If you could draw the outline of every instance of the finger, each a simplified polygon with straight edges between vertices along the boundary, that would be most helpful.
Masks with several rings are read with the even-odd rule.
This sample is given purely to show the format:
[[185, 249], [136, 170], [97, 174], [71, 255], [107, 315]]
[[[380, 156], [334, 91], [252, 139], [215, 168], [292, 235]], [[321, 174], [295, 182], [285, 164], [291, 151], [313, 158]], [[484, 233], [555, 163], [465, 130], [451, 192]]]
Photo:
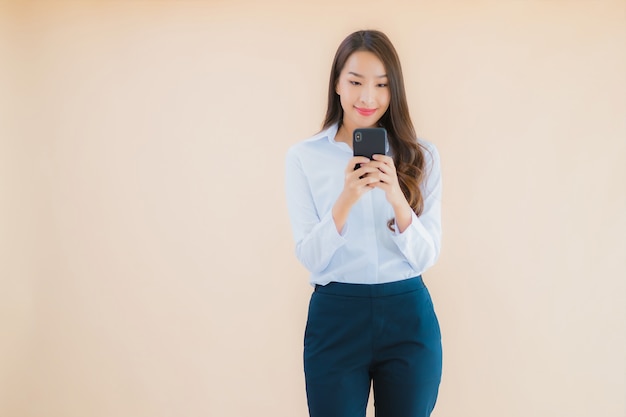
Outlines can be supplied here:
[[371, 166], [368, 164], [364, 164], [359, 168], [355, 170], [348, 173], [347, 175], [350, 177], [355, 178], [359, 178], [367, 175], [373, 173], [380, 172], [378, 168]]
[[386, 192], [391, 189], [391, 186], [381, 181], [378, 181], [369, 185], [374, 188], [378, 188]]
[[370, 188], [374, 186], [380, 182], [380, 180], [376, 177], [372, 175], [367, 175], [369, 176], [364, 176], [358, 180], [360, 181], [358, 182], [359, 186], [368, 187]]
[[392, 158], [388, 156], [384, 155], [373, 155], [373, 162], [375, 162], [382, 165], [380, 169], [386, 172], [393, 173], [395, 173], [396, 169]]
[[393, 167], [395, 168], [392, 157], [386, 155], [382, 155], [376, 154], [372, 156], [372, 162], [377, 162], [381, 164], [384, 164], [388, 166]]
[[396, 177], [395, 174], [391, 175], [385, 173], [378, 169], [375, 171], [377, 172], [369, 173], [366, 175], [371, 178], [376, 178], [377, 182], [384, 183], [382, 184], [387, 184], [393, 187], [397, 186], [398, 182]]
[[388, 165], [394, 166], [393, 159], [393, 158], [389, 156], [380, 154], [374, 154], [372, 157], [373, 160], [382, 162]]
[[382, 174], [377, 168], [375, 171], [376, 172], [372, 172], [368, 173], [361, 178], [363, 178], [367, 179], [369, 184], [373, 184], [376, 183], [381, 182]]
[[[398, 187], [399, 189], [399, 183], [396, 176], [394, 175], [388, 175], [384, 173], [379, 171], [378, 174], [368, 174], [371, 175], [375, 175], [378, 180], [379, 184], [382, 184], [389, 187], [389, 189], [395, 188]], [[387, 188], [384, 189], [387, 191]]]
[[350, 159], [346, 167], [346, 173], [353, 171], [358, 164], [365, 164], [371, 161], [366, 157], [361, 156], [357, 156]]
[[374, 167], [377, 169], [383, 171], [381, 170], [389, 171], [390, 168], [389, 165], [388, 165], [381, 161], [375, 161], [373, 160], [363, 165], [370, 167]]
[[389, 176], [390, 177], [396, 177], [396, 173], [394, 168], [388, 165], [381, 162], [376, 161], [372, 161], [365, 166], [370, 167], [374, 167], [378, 170], [377, 171]]
[[394, 181], [394, 177], [385, 173], [380, 173], [379, 177], [379, 181], [386, 184], [392, 184], [396, 181]]

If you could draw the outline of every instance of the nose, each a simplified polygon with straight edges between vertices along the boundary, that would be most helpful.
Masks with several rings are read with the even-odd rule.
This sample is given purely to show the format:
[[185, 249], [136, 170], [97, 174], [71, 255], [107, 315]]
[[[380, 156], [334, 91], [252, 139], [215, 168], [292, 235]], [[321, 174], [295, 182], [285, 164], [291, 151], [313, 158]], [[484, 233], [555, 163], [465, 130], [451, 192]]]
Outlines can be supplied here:
[[364, 86], [361, 91], [361, 95], [360, 99], [362, 103], [366, 105], [370, 105], [374, 103], [375, 101], [375, 89], [370, 86]]

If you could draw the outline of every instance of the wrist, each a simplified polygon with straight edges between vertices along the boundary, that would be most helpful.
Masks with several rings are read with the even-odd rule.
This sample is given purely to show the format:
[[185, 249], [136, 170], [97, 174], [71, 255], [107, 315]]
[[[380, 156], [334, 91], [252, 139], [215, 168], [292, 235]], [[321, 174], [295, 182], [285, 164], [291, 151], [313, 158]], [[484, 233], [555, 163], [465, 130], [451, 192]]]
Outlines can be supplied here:
[[396, 206], [392, 206], [394, 211], [395, 217], [396, 229], [402, 234], [409, 226], [412, 223], [413, 209], [405, 199], [404, 203], [400, 204]]
[[402, 198], [398, 201], [391, 204], [392, 208], [396, 214], [396, 215], [399, 214], [408, 212], [412, 211], [412, 209], [405, 197], [403, 195]]
[[348, 203], [342, 193], [338, 198], [333, 206], [331, 211], [333, 220], [335, 224], [338, 233], [341, 233], [344, 227], [346, 222], [352, 205]]

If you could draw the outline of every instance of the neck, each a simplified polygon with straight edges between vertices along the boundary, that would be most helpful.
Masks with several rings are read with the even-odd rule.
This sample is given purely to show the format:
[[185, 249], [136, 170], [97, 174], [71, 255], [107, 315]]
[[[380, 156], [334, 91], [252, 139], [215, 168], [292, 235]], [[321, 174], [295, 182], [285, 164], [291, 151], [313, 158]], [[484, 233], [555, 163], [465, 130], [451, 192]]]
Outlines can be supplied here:
[[352, 138], [354, 129], [348, 127], [344, 124], [342, 123], [337, 132], [335, 139], [335, 141], [340, 142], [341, 142], [348, 144], [352, 149]]

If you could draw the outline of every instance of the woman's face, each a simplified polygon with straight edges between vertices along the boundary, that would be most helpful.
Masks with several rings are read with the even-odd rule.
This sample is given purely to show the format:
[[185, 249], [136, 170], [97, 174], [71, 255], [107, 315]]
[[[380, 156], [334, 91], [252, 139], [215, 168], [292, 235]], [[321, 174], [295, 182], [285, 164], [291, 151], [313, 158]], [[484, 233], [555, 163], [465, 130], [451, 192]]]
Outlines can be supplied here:
[[390, 92], [385, 68], [381, 60], [373, 53], [366, 51], [357, 51], [350, 56], [340, 74], [336, 87], [336, 92], [340, 97], [340, 101], [344, 112], [343, 123], [349, 130], [365, 127], [373, 127], [388, 109], [390, 101]]

